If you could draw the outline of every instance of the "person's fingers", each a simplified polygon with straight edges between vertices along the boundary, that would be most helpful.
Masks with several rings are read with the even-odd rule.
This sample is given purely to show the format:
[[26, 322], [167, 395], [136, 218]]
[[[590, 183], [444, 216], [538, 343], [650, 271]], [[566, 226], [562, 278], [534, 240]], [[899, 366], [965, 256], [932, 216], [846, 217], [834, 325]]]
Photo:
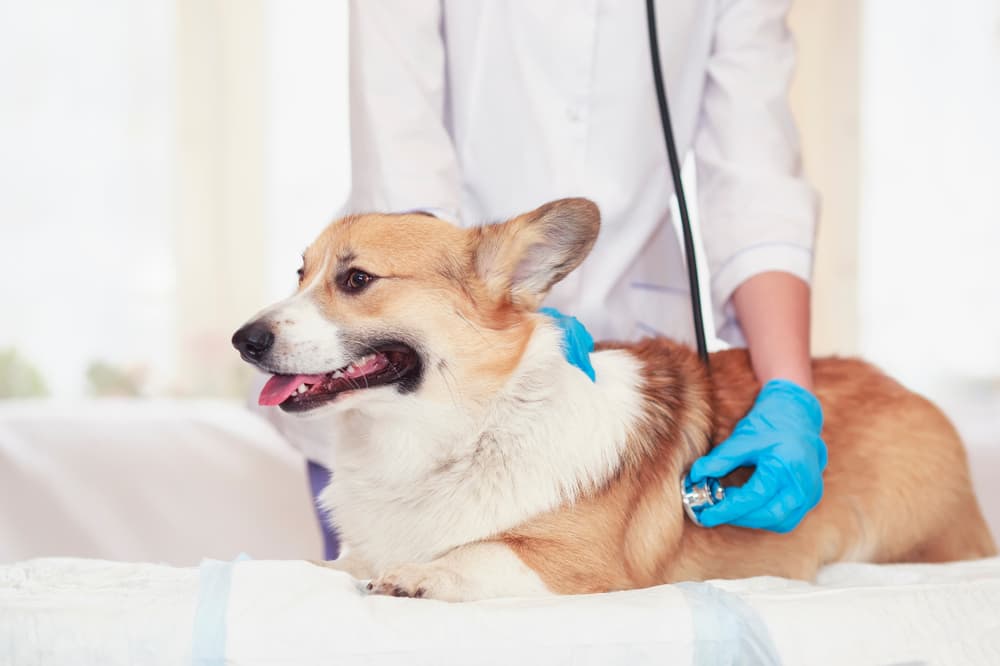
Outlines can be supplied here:
[[754, 473], [744, 486], [726, 488], [725, 498], [716, 505], [703, 509], [698, 515], [699, 520], [705, 527], [714, 527], [718, 525], [730, 523], [743, 516], [767, 505], [778, 492], [780, 488], [772, 472], [766, 468], [758, 467]]
[[758, 453], [747, 446], [747, 450], [738, 450], [742, 447], [730, 445], [736, 443], [732, 438], [721, 444], [704, 456], [695, 461], [689, 473], [690, 480], [696, 483], [706, 478], [719, 478], [728, 474], [739, 467], [753, 465]]
[[745, 514], [730, 522], [735, 526], [763, 529], [778, 532], [787, 532], [794, 528], [805, 514], [805, 506], [802, 497], [798, 493], [786, 488], [774, 496], [765, 506]]
[[730, 473], [739, 466], [737, 461], [726, 456], [710, 454], [695, 461], [690, 470], [689, 477], [692, 483], [697, 483], [707, 478], [720, 478]]

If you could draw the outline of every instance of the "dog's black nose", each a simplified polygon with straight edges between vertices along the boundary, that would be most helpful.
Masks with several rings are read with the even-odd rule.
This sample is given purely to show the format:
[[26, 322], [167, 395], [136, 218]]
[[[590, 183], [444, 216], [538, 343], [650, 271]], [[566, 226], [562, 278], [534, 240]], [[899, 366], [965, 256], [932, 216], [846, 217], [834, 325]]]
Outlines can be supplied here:
[[248, 358], [256, 360], [263, 356], [271, 347], [274, 341], [274, 336], [268, 325], [260, 322], [252, 322], [238, 330], [232, 337], [232, 345]]

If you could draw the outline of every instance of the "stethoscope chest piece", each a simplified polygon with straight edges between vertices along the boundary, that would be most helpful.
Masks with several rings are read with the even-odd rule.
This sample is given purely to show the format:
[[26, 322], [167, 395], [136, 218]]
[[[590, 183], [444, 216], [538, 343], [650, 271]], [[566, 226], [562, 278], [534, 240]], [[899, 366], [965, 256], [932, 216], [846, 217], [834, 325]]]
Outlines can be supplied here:
[[725, 499], [725, 488], [715, 479], [706, 479], [696, 484], [689, 483], [686, 474], [680, 478], [680, 488], [682, 501], [685, 512], [695, 525], [702, 526], [697, 513], [709, 506], [713, 506]]

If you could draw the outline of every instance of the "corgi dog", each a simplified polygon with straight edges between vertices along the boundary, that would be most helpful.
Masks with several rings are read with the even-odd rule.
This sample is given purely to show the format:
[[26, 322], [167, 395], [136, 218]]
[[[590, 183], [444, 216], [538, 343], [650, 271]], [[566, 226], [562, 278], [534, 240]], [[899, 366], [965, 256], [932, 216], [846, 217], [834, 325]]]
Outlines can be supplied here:
[[709, 373], [691, 348], [664, 338], [600, 344], [591, 356], [596, 382], [565, 360], [561, 332], [550, 318], [537, 312], [549, 289], [583, 262], [599, 233], [599, 210], [589, 199], [561, 199], [500, 224], [464, 229], [423, 214], [351, 215], [332, 223], [304, 253], [297, 293], [258, 314], [235, 334], [233, 343], [244, 359], [271, 375], [259, 401], [296, 414], [326, 414], [336, 469], [321, 499], [348, 553], [328, 565], [370, 581], [374, 593], [461, 601], [506, 596], [590, 593], [639, 588], [678, 581], [772, 575], [811, 580], [823, 565], [839, 561], [934, 562], [991, 556], [997, 552], [971, 488], [965, 451], [953, 427], [937, 407], [860, 360], [826, 358], [813, 361], [815, 393], [822, 405], [828, 457], [823, 498], [794, 531], [785, 534], [727, 526], [705, 529], [685, 519], [678, 482], [696, 459], [726, 438], [760, 391], [745, 349], [714, 352]]

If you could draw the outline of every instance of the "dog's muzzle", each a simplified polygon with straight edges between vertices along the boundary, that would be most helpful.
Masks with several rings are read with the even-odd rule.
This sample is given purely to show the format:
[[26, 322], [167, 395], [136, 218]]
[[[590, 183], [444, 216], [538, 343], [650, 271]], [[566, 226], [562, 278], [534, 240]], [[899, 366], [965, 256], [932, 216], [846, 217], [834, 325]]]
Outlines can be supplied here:
[[232, 344], [248, 362], [258, 361], [270, 350], [274, 343], [275, 337], [268, 324], [256, 321], [248, 324], [239, 329], [232, 337]]

